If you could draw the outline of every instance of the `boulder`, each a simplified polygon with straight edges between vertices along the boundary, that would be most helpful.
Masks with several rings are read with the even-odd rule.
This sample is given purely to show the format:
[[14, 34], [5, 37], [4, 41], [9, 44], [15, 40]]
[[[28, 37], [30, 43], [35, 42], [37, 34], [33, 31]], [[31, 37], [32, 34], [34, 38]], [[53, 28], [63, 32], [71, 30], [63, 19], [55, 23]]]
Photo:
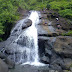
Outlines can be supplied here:
[[30, 27], [32, 25], [32, 21], [30, 19], [26, 19], [24, 22], [23, 26], [22, 24], [22, 29], [24, 29]]
[[57, 38], [54, 44], [54, 50], [58, 55], [59, 53], [59, 57], [60, 56], [63, 58], [72, 58], [72, 37], [66, 36], [61, 36], [57, 37]]
[[6, 62], [2, 62], [4, 61], [0, 59], [0, 72], [8, 72], [8, 66], [4, 63]]

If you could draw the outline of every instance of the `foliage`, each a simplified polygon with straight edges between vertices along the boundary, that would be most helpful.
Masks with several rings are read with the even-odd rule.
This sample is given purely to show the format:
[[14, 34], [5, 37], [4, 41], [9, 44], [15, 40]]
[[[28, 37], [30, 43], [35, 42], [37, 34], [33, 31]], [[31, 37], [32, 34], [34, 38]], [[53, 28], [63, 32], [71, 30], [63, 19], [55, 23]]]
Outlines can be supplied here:
[[60, 15], [66, 18], [71, 19], [72, 19], [72, 10], [70, 9], [67, 9], [59, 11]]
[[47, 4], [46, 8], [49, 9], [50, 9], [51, 5], [49, 4]]
[[46, 8], [56, 10], [59, 12], [62, 17], [65, 17], [69, 19], [72, 19], [72, 0], [0, 0], [0, 40], [2, 40], [2, 36], [5, 35], [6, 38], [9, 36], [10, 32], [11, 29], [16, 20], [20, 19], [19, 18], [18, 9], [20, 8], [26, 10], [24, 9], [31, 10], [40, 10]]
[[51, 9], [59, 10], [63, 10], [67, 8], [68, 7], [69, 7], [70, 2], [66, 1], [62, 0], [64, 1], [56, 1], [50, 2], [51, 5]]
[[25, 4], [24, 0], [0, 0], [0, 35], [0, 39], [3, 39], [1, 37], [3, 37], [4, 39], [3, 35], [5, 35], [5, 40], [9, 35], [12, 27], [15, 21], [19, 19], [19, 15], [17, 11], [19, 7], [23, 8], [24, 9], [28, 9], [28, 7], [26, 3]]
[[[3, 34], [6, 33], [6, 30], [7, 30], [7, 24], [11, 23], [10, 24], [13, 24], [15, 20], [19, 17], [17, 16], [16, 11], [17, 11], [17, 6], [14, 6], [11, 2], [10, 0], [8, 0], [6, 1], [6, 0], [0, 0], [0, 37], [2, 37]], [[8, 23], [6, 24], [6, 23]], [[0, 39], [2, 39], [0, 38]], [[9, 29], [10, 30], [10, 29]], [[10, 32], [10, 31], [9, 32]]]
[[4, 34], [3, 29], [4, 28], [0, 22], [0, 34]]
[[51, 6], [50, 8], [58, 11], [62, 17], [69, 18], [67, 19], [72, 19], [72, 0], [64, 0], [58, 1], [60, 0], [56, 1], [53, 1], [49, 3]]

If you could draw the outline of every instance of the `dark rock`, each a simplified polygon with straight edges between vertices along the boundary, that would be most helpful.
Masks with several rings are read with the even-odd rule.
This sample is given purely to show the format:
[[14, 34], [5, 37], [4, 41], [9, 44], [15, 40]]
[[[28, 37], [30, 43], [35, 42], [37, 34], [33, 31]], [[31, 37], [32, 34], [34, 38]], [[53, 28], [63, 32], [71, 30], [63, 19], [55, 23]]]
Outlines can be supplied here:
[[51, 15], [51, 18], [56, 18], [56, 16], [55, 15]]
[[42, 19], [44, 17], [40, 16], [39, 15], [39, 19]]
[[50, 18], [58, 18], [59, 16], [59, 14], [55, 12], [51, 12], [47, 14], [47, 17]]
[[8, 49], [6, 49], [5, 52], [5, 54], [9, 55], [13, 55], [14, 53], [12, 50]]
[[39, 34], [39, 36], [42, 36], [53, 37], [59, 36], [59, 33], [50, 33], [48, 34]]
[[17, 32], [19, 30], [15, 29], [14, 32]]
[[40, 60], [42, 63], [49, 64], [49, 58], [45, 56], [44, 56], [40, 58]]
[[50, 55], [51, 56], [52, 55], [52, 51], [50, 50], [47, 49], [49, 48], [45, 48], [45, 50], [46, 56]]
[[0, 57], [1, 59], [5, 59], [6, 57], [6, 55], [4, 53], [0, 52]]
[[[60, 68], [64, 70], [67, 69], [65, 65], [64, 64], [63, 60], [57, 55], [53, 53], [52, 57], [51, 55], [50, 63], [50, 67], [51, 65], [54, 69], [54, 67], [57, 68], [53, 65], [56, 65], [60, 67], [62, 67]], [[59, 68], [58, 67], [58, 69], [59, 69]]]
[[62, 70], [61, 66], [60, 66], [56, 64], [52, 65], [50, 65], [50, 68], [54, 70]]
[[39, 47], [39, 51], [40, 61], [46, 64], [49, 64], [50, 63], [50, 59], [52, 55], [52, 45], [51, 41], [47, 38], [47, 39], [43, 37], [41, 39], [40, 37], [38, 43]]
[[2, 41], [4, 42], [0, 42], [0, 51], [3, 51], [4, 50], [6, 41]]
[[32, 25], [32, 21], [30, 19], [26, 19], [28, 20], [25, 20], [23, 26], [22, 24], [22, 29], [24, 29], [31, 26]]
[[0, 72], [8, 72], [8, 66], [4, 63], [6, 62], [2, 62], [4, 61], [0, 59]]

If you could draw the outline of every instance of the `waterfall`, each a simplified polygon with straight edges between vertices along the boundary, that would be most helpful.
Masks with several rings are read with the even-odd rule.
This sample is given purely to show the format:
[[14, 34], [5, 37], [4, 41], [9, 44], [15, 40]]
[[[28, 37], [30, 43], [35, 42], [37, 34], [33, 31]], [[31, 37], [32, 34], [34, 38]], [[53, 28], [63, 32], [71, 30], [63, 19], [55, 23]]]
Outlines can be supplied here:
[[26, 42], [25, 40], [26, 44], [26, 49], [27, 55], [28, 59], [27, 57], [27, 62], [23, 63], [25, 64], [29, 63], [28, 64], [30, 63], [31, 64], [39, 61], [38, 52], [38, 38], [36, 37], [38, 37], [37, 33], [37, 29], [36, 29], [35, 25], [39, 23], [39, 17], [37, 12], [35, 11], [34, 11], [30, 13], [32, 14], [29, 16], [30, 21], [31, 19], [32, 21], [32, 26], [30, 27], [23, 33], [24, 37], [27, 37]]
[[[13, 57], [13, 60], [17, 63], [21, 63], [23, 65], [28, 64], [37, 66], [41, 66], [45, 65], [39, 62], [38, 49], [38, 38], [36, 26], [39, 22], [39, 15], [37, 11], [32, 11], [30, 15], [28, 15], [30, 16], [26, 18], [19, 21], [16, 25], [11, 32], [10, 38], [7, 39], [12, 41], [10, 42], [12, 43], [10, 43], [6, 46], [10, 48], [13, 50], [14, 53], [11, 57], [11, 55], [8, 57], [12, 59]], [[29, 19], [32, 21], [32, 25], [29, 27], [25, 29], [22, 29], [22, 25], [24, 25], [26, 20]]]

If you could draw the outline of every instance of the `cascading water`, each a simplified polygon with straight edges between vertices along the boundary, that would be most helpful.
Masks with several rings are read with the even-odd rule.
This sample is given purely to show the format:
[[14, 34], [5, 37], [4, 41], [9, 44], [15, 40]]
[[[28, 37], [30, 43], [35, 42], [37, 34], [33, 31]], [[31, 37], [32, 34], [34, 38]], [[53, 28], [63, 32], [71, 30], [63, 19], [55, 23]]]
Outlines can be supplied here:
[[[30, 16], [29, 17], [18, 22], [18, 23], [12, 31], [10, 36], [15, 36], [12, 38], [14, 38], [12, 42], [10, 43], [8, 47], [10, 46], [15, 52], [13, 56], [14, 57], [14, 61], [18, 63], [21, 63], [22, 65], [27, 64], [40, 66], [38, 65], [43, 65], [45, 64], [41, 64], [39, 61], [38, 50], [38, 40], [37, 36], [38, 38], [37, 31], [35, 24], [36, 26], [39, 22], [39, 16], [37, 11], [32, 11]], [[26, 19], [30, 19], [32, 21], [32, 25], [29, 27], [23, 30], [22, 31], [22, 26], [24, 23]], [[11, 55], [10, 57], [12, 57]]]
[[27, 57], [27, 62], [23, 63], [26, 64], [28, 64], [26, 63], [31, 64], [39, 61], [38, 52], [38, 45], [37, 41], [38, 43], [37, 38], [38, 40], [37, 35], [37, 30], [35, 26], [35, 24], [38, 24], [39, 22], [39, 17], [37, 12], [35, 11], [33, 12], [32, 12], [29, 18], [31, 21], [32, 19], [32, 26], [30, 27], [23, 33], [24, 37], [27, 37], [26, 42], [26, 49], [27, 55], [26, 53]]

